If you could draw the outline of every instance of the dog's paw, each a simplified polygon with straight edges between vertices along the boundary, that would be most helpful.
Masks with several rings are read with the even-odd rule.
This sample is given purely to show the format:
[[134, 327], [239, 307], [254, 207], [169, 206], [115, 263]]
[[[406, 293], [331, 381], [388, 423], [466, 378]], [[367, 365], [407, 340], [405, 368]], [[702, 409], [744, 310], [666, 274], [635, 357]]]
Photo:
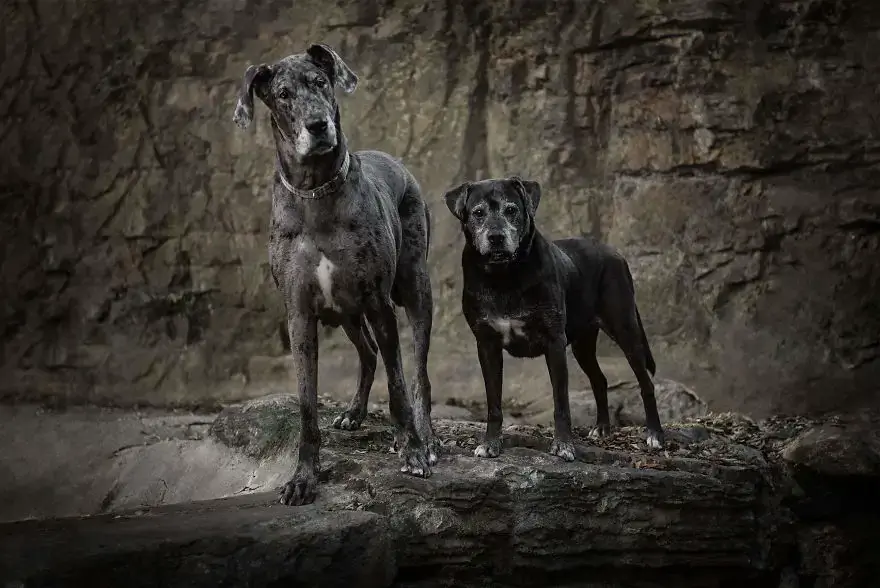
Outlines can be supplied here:
[[426, 459], [427, 459], [429, 466], [433, 466], [438, 463], [441, 444], [439, 440], [433, 432], [432, 430], [426, 437], [425, 448]]
[[549, 453], [569, 462], [575, 460], [575, 448], [572, 442], [568, 441], [561, 441], [554, 439], [550, 446]]
[[428, 452], [423, 445], [410, 444], [398, 452], [403, 463], [399, 471], [418, 477], [430, 478], [431, 472], [428, 457]]
[[297, 473], [281, 488], [280, 495], [280, 503], [286, 505], [293, 506], [306, 505], [314, 502], [317, 496], [317, 485], [318, 483], [316, 474], [305, 474]]
[[359, 429], [362, 423], [364, 416], [355, 414], [353, 411], [347, 410], [335, 418], [332, 424], [333, 428], [351, 431]]
[[611, 431], [611, 426], [606, 423], [597, 423], [588, 433], [589, 438], [596, 439], [605, 437], [609, 435]]
[[425, 444], [425, 453], [427, 462], [429, 466], [433, 466], [437, 464], [439, 460], [439, 442], [436, 441], [436, 439], [432, 439], [431, 441]]
[[655, 449], [663, 449], [665, 445], [665, 441], [664, 434], [662, 430], [658, 431], [653, 431], [649, 429], [647, 435], [646, 440], [646, 444], [648, 448]]
[[497, 458], [501, 453], [501, 439], [489, 439], [491, 440], [486, 440], [475, 448], [474, 452], [474, 456], [480, 458]]

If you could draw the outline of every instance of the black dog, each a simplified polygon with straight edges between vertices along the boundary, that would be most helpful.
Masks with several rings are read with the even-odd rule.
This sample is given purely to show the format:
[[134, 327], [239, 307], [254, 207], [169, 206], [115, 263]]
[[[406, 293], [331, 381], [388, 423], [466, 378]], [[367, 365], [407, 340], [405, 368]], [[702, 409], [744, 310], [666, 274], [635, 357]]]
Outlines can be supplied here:
[[[348, 409], [334, 420], [335, 428], [356, 429], [366, 416], [368, 398], [376, 367], [377, 351], [382, 355], [388, 379], [390, 412], [395, 425], [395, 444], [403, 461], [402, 470], [417, 476], [430, 476], [430, 466], [437, 462], [436, 443], [430, 423], [431, 393], [427, 364], [432, 325], [433, 305], [427, 260], [430, 238], [430, 215], [415, 177], [399, 162], [381, 151], [350, 152], [342, 130], [335, 88], [349, 94], [356, 89], [358, 77], [331, 48], [316, 43], [303, 53], [289, 56], [273, 64], [251, 65], [246, 69], [233, 118], [244, 129], [253, 120], [254, 94], [268, 107], [276, 149], [272, 209], [270, 219], [269, 254], [272, 277], [284, 300], [293, 362], [297, 376], [301, 415], [301, 430], [296, 471], [282, 489], [281, 502], [298, 505], [314, 501], [316, 494], [320, 439], [317, 410], [318, 323], [342, 327], [358, 352], [360, 363], [359, 383]], [[411, 404], [404, 382], [395, 305], [404, 306], [413, 330], [416, 372]]]
[[662, 448], [664, 437], [656, 405], [652, 378], [655, 366], [636, 305], [633, 280], [626, 260], [615, 249], [584, 237], [547, 241], [535, 227], [534, 218], [542, 193], [539, 183], [513, 177], [465, 183], [446, 193], [445, 200], [452, 214], [460, 220], [465, 239], [462, 261], [464, 283], [462, 301], [464, 315], [476, 339], [486, 391], [488, 411], [486, 436], [473, 454], [478, 457], [497, 457], [501, 451], [502, 349], [517, 358], [545, 356], [554, 395], [555, 437], [549, 452], [571, 462], [575, 457], [569, 405], [566, 348], [570, 343], [575, 358], [591, 382], [597, 406], [597, 423], [590, 436], [604, 436], [610, 429], [606, 379], [596, 359], [596, 342], [600, 328], [620, 346], [639, 382], [646, 415], [649, 448]]

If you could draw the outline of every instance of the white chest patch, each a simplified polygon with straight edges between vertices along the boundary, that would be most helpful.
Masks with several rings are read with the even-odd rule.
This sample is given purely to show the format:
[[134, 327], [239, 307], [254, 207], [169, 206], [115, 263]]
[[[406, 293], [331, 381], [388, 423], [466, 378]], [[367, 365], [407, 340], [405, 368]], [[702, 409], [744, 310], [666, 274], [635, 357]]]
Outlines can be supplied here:
[[333, 310], [338, 311], [339, 309], [336, 305], [333, 298], [333, 292], [332, 275], [336, 268], [332, 261], [322, 254], [319, 262], [316, 267], [315, 274], [324, 299], [325, 306]]
[[524, 325], [524, 321], [518, 319], [502, 318], [498, 317], [488, 319], [490, 326], [500, 334], [502, 338], [503, 345], [507, 345], [515, 338], [523, 338], [525, 334], [523, 329]]

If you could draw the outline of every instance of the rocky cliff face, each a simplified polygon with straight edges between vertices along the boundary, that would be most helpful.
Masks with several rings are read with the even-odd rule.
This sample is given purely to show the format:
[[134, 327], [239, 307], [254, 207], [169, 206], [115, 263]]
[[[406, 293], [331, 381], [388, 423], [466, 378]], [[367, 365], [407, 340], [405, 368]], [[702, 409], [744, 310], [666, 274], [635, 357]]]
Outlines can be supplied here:
[[464, 179], [521, 173], [545, 184], [538, 225], [550, 236], [593, 233], [620, 247], [631, 260], [647, 330], [663, 375], [686, 380], [717, 409], [737, 408], [751, 413], [855, 407], [874, 402], [880, 367], [880, 255], [880, 122], [876, 117], [880, 71], [880, 8], [845, 0], [633, 2], [490, 0], [469, 2], [255, 0], [191, 3], [158, 1], [77, 3], [21, 0], [4, 5], [6, 52], [0, 66], [0, 220], [2, 224], [3, 394], [150, 403], [193, 402], [256, 395], [266, 383], [288, 375], [263, 358], [282, 355], [281, 305], [268, 277], [265, 234], [272, 153], [264, 110], [258, 110], [255, 132], [241, 133], [230, 123], [237, 85], [248, 63], [274, 60], [318, 40], [334, 45], [361, 77], [359, 91], [342, 101], [344, 128], [354, 148], [380, 148], [404, 159], [419, 179], [435, 212], [433, 278], [437, 304], [435, 358], [446, 348], [472, 350], [472, 339], [458, 311], [459, 235], [440, 198], [446, 188]]

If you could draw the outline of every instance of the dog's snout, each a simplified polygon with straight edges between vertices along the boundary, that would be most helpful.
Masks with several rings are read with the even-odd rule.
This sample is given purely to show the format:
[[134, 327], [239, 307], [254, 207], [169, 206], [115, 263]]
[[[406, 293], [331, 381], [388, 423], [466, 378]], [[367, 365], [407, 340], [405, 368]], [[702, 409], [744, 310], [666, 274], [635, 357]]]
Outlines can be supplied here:
[[311, 121], [305, 125], [307, 130], [314, 135], [318, 135], [322, 134], [327, 130], [328, 126], [326, 119], [318, 119]]
[[488, 241], [491, 247], [500, 247], [504, 245], [505, 239], [504, 234], [498, 233], [494, 233], [487, 236]]

